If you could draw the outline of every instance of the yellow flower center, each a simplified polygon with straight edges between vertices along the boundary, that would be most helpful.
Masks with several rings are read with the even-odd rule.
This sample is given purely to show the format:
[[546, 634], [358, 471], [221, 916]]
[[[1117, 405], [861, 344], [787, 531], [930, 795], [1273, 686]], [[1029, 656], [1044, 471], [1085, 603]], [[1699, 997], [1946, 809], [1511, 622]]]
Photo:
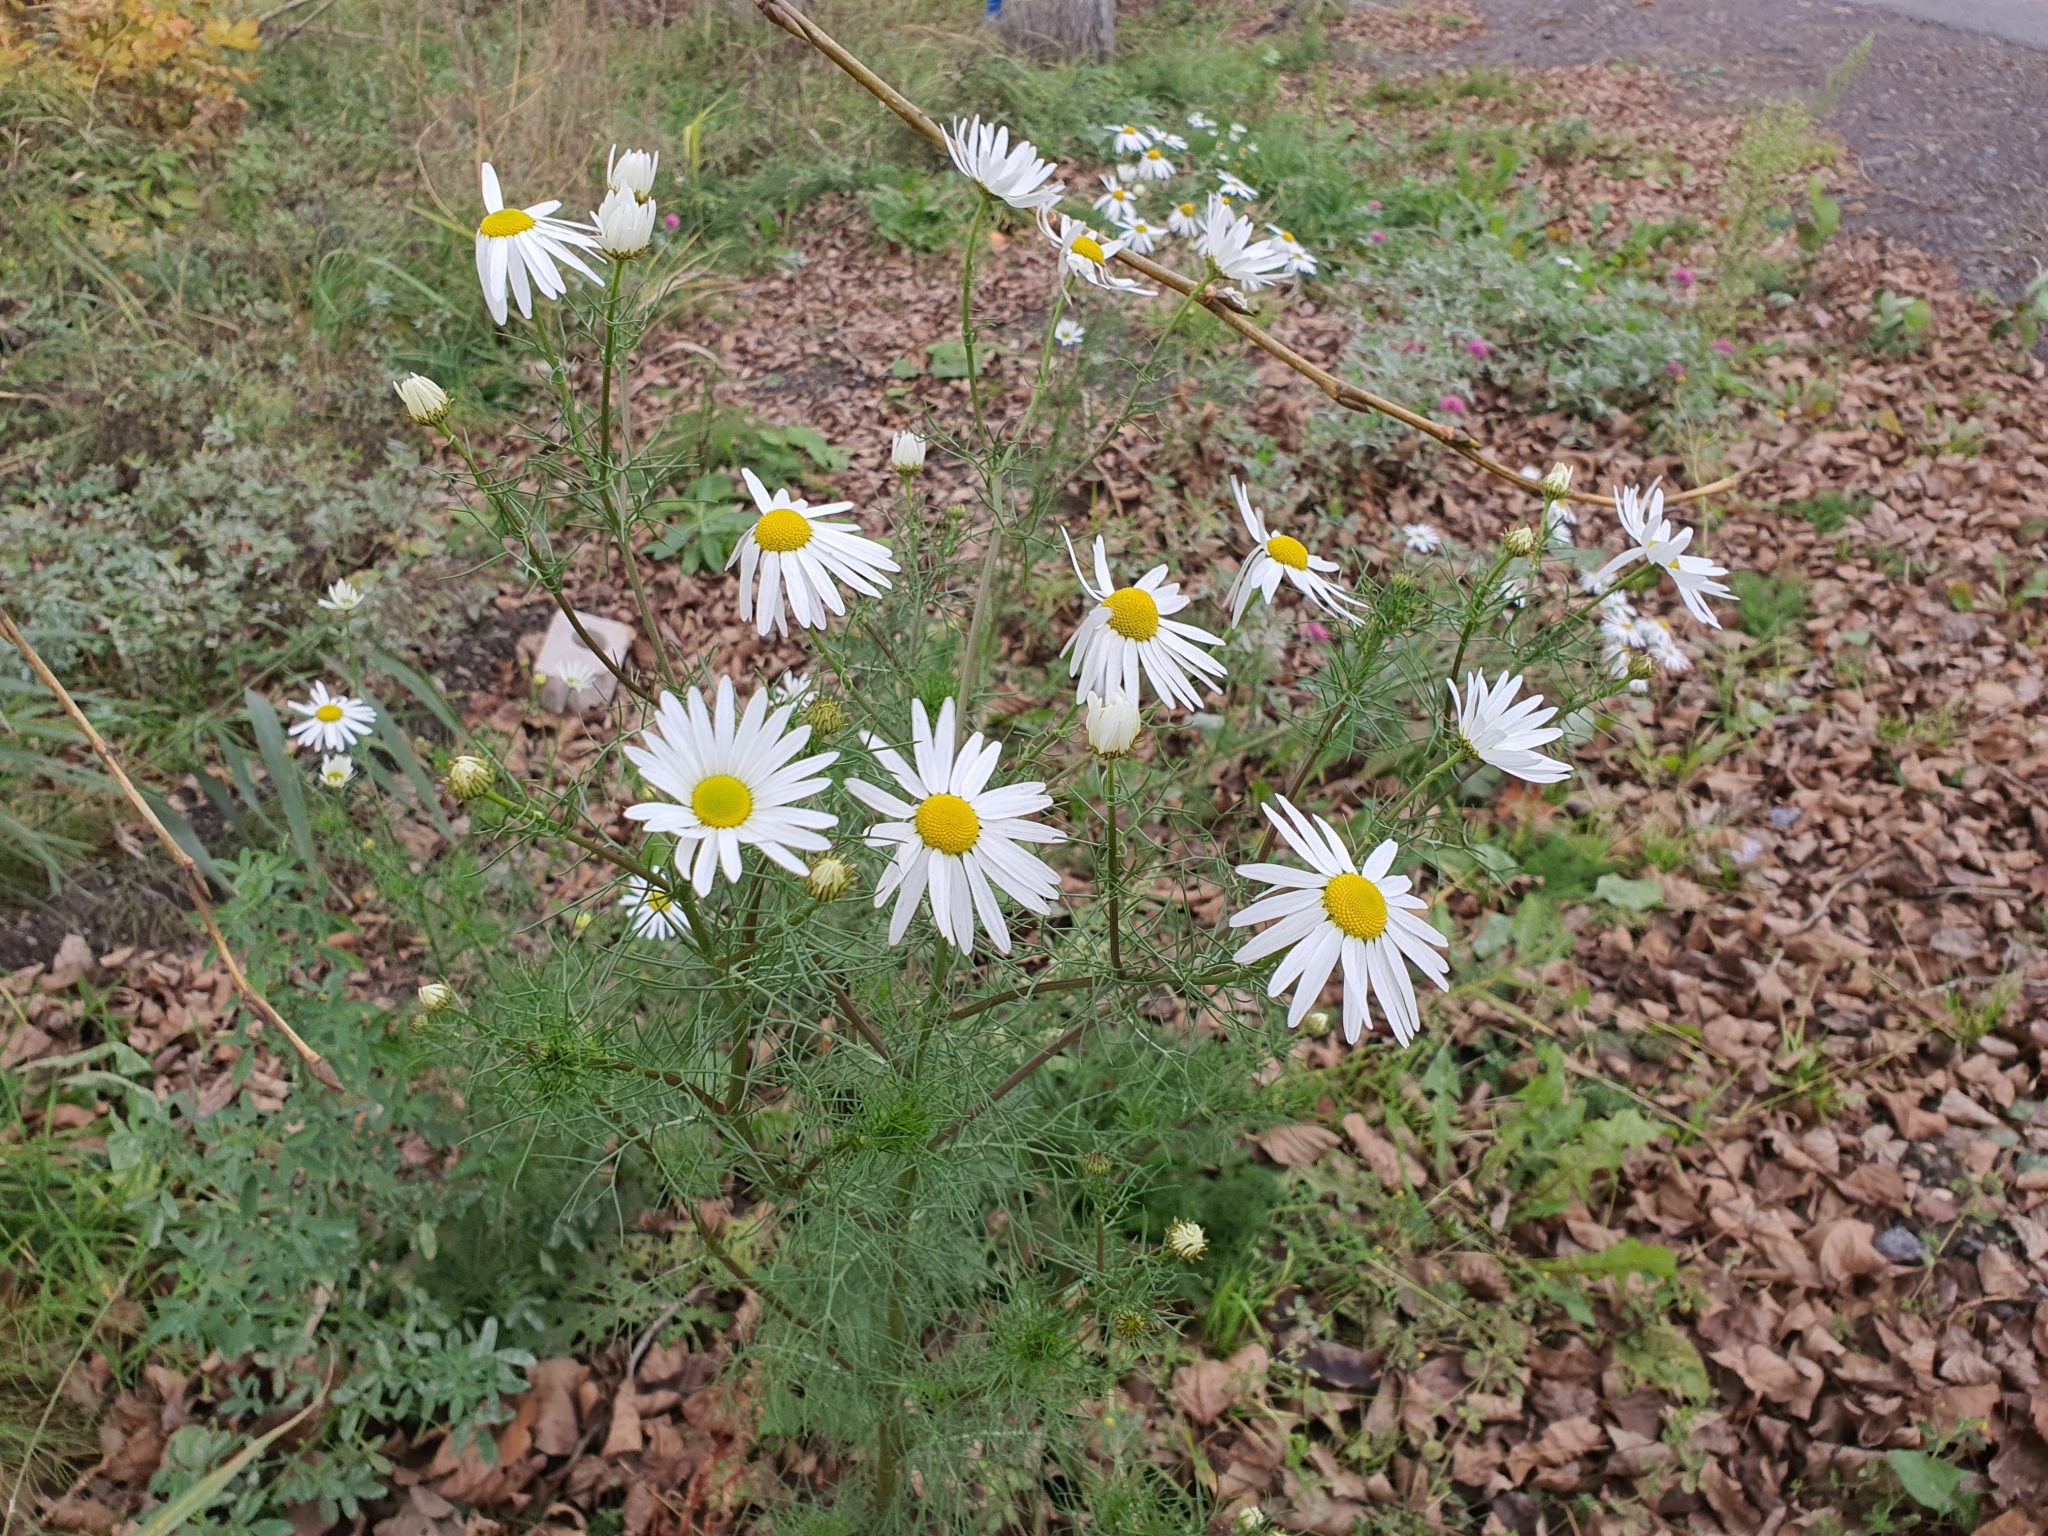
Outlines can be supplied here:
[[915, 814], [916, 831], [928, 847], [945, 854], [959, 856], [972, 849], [977, 843], [980, 831], [980, 819], [968, 801], [956, 795], [940, 793], [928, 797], [919, 804]]
[[1156, 160], [1164, 158], [1162, 153], [1159, 149], [1155, 148], [1147, 151], [1147, 158]]
[[672, 898], [664, 892], [650, 888], [646, 895], [644, 903], [647, 910], [656, 913], [665, 913], [673, 904]]
[[315, 718], [322, 722], [331, 724], [341, 721], [344, 717], [344, 711], [338, 704], [328, 703], [320, 706], [315, 713]]
[[1681, 569], [1680, 559], [1674, 558], [1667, 562], [1668, 569], [1674, 573], [1679, 573]]
[[1388, 921], [1388, 906], [1378, 888], [1364, 877], [1353, 873], [1345, 873], [1332, 878], [1326, 886], [1323, 899], [1326, 912], [1334, 924], [1347, 936], [1364, 940], [1376, 939], [1386, 928]]
[[1290, 245], [1295, 243], [1295, 238], [1290, 231], [1283, 229], [1280, 233], [1281, 240]]
[[1084, 234], [1074, 238], [1069, 247], [1069, 252], [1097, 265], [1102, 264], [1105, 259], [1103, 249], [1099, 242], [1092, 237]]
[[531, 215], [520, 209], [503, 209], [486, 216], [479, 227], [479, 233], [490, 238], [509, 238], [525, 232], [535, 227], [536, 221]]
[[712, 828], [727, 829], [738, 826], [746, 820], [752, 809], [752, 796], [747, 786], [734, 776], [719, 773], [701, 780], [692, 794], [691, 808], [701, 823]]
[[1266, 550], [1270, 557], [1283, 566], [1296, 571], [1307, 570], [1309, 556], [1308, 551], [1303, 543], [1288, 535], [1276, 534], [1267, 539]]
[[1110, 593], [1103, 603], [1110, 611], [1109, 627], [1118, 635], [1134, 641], [1146, 641], [1153, 638], [1161, 625], [1158, 605], [1150, 594], [1136, 587], [1127, 587]]
[[813, 530], [807, 518], [792, 509], [778, 508], [763, 514], [755, 525], [754, 534], [758, 545], [766, 552], [787, 553], [803, 548], [812, 538]]
[[1194, 216], [1196, 211], [1195, 206], [1192, 202], [1187, 202], [1179, 205], [1179, 211], [1183, 214], [1190, 217]]

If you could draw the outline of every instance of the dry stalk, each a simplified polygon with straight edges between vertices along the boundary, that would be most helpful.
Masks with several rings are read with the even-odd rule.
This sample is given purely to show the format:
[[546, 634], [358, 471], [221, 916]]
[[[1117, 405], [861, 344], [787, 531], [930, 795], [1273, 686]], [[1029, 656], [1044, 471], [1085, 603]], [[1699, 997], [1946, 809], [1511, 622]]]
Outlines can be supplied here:
[[0, 633], [13, 645], [62, 708], [180, 872], [197, 915], [226, 968], [234, 991], [253, 1012], [284, 1036], [315, 1080], [340, 1093], [346, 1089], [327, 1061], [303, 1039], [250, 981], [219, 927], [210, 902], [205, 878], [190, 855], [177, 843], [129, 777], [114, 752], [5, 610], [0, 608]]

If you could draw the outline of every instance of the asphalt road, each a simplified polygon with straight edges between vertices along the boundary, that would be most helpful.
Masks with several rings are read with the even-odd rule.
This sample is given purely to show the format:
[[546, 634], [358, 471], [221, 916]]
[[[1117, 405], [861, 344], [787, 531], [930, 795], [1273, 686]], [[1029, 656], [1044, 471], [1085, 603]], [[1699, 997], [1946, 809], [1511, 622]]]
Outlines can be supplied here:
[[1847, 206], [1848, 219], [1954, 258], [1968, 283], [2014, 293], [2048, 261], [2048, 0], [1474, 0], [1487, 23], [1485, 31], [1450, 51], [1453, 60], [1546, 66], [1608, 61], [1653, 63], [1684, 83], [1703, 101], [1721, 103], [1813, 91], [1866, 34], [1874, 39], [1870, 60], [1826, 124], [1851, 147], [1869, 183]]

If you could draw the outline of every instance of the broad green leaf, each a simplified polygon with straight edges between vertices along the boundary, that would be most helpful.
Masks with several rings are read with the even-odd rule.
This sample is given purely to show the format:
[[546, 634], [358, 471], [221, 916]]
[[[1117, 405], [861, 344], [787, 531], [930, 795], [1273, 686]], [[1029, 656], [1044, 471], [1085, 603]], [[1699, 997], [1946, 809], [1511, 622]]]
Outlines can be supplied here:
[[[406, 664], [383, 649], [371, 651], [371, 659], [378, 668], [400, 684], [460, 741], [467, 735], [461, 722], [442, 696], [439, 689]], [[384, 717], [380, 710], [380, 724]]]
[[1957, 1497], [1965, 1475], [1964, 1469], [1923, 1450], [1894, 1449], [1886, 1452], [1886, 1461], [1907, 1494], [1922, 1507], [1940, 1514], [1956, 1513]]
[[384, 747], [416, 793], [423, 811], [444, 836], [452, 839], [455, 833], [442, 810], [437, 787], [387, 710], [380, 709], [373, 728], [376, 738]]
[[1615, 1277], [1634, 1274], [1648, 1275], [1667, 1280], [1674, 1278], [1677, 1271], [1677, 1255], [1672, 1249], [1631, 1238], [1625, 1238], [1597, 1252], [1539, 1261], [1536, 1266], [1550, 1273], [1602, 1277]]
[[1642, 912], [1661, 906], [1664, 898], [1661, 882], [1654, 877], [1631, 879], [1611, 873], [1600, 876], [1593, 893], [1596, 899], [1625, 911]]

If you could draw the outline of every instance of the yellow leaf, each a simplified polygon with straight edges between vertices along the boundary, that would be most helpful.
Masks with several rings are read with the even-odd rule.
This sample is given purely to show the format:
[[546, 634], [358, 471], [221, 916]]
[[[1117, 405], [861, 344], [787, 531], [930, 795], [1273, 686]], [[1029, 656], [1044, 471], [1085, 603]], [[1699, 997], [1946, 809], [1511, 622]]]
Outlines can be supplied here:
[[259, 46], [259, 17], [247, 17], [229, 24], [218, 18], [210, 18], [205, 25], [205, 40], [215, 46], [242, 51], [256, 51]]

